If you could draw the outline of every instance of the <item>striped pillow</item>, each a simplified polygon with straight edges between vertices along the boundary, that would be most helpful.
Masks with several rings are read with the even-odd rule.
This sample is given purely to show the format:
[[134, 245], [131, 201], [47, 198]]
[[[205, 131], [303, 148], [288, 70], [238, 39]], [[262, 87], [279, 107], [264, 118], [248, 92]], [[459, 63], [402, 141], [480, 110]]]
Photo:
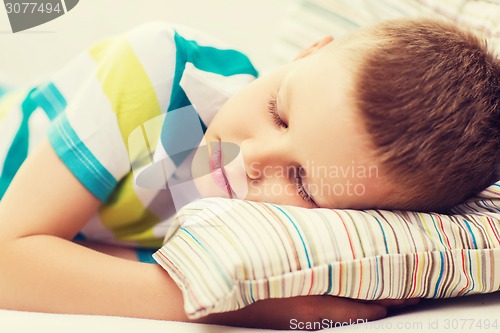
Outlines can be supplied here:
[[235, 310], [262, 299], [323, 294], [369, 300], [391, 298], [446, 298], [500, 290], [500, 180], [471, 200], [454, 208], [453, 215], [399, 211], [368, 210], [364, 211], [346, 210], [310, 209], [247, 201], [216, 198], [203, 199], [187, 206], [179, 213], [173, 227], [166, 236], [164, 246], [152, 256], [171, 275], [183, 292], [186, 313], [191, 318], [198, 318], [212, 313]]
[[286, 19], [282, 24], [277, 42], [274, 49], [275, 56], [280, 63], [288, 62], [313, 42], [328, 34], [338, 37], [361, 26], [372, 24], [383, 20], [407, 17], [431, 17], [448, 19], [462, 25], [470, 26], [488, 40], [492, 48], [500, 55], [500, 1], [496, 0], [358, 0], [301, 0], [291, 7]]

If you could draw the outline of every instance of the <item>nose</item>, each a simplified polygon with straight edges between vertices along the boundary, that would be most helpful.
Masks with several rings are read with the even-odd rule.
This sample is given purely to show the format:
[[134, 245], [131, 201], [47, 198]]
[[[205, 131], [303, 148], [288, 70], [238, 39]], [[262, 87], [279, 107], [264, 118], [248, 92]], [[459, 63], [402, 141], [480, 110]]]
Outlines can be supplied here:
[[273, 140], [265, 141], [252, 138], [253, 139], [247, 139], [241, 142], [240, 147], [247, 175], [251, 180], [258, 180], [264, 178], [268, 172], [265, 170], [287, 165], [288, 157], [287, 158], [286, 148], [282, 142]]

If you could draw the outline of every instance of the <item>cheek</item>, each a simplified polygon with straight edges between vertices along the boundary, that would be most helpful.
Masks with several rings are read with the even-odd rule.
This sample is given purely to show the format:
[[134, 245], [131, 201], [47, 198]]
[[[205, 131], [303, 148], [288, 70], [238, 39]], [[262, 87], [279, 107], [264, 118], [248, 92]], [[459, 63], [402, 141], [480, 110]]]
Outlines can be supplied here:
[[242, 92], [230, 98], [221, 108], [217, 113], [209, 127], [209, 129], [213, 129], [219, 132], [230, 132], [237, 133], [248, 128], [248, 124], [253, 124], [259, 121], [259, 116], [262, 112], [266, 102], [264, 97], [253, 94], [249, 91], [244, 93]]

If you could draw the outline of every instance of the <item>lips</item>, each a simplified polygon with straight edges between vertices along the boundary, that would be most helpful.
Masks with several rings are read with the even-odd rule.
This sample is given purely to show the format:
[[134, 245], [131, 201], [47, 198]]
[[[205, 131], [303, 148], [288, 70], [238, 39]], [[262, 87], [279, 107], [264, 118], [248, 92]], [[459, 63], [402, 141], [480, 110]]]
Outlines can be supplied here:
[[233, 198], [233, 191], [230, 185], [225, 172], [223, 164], [222, 165], [223, 159], [223, 153], [221, 147], [221, 141], [210, 143], [210, 151], [209, 158], [210, 162], [211, 174], [213, 180], [215, 184], [223, 190], [228, 193], [229, 198]]

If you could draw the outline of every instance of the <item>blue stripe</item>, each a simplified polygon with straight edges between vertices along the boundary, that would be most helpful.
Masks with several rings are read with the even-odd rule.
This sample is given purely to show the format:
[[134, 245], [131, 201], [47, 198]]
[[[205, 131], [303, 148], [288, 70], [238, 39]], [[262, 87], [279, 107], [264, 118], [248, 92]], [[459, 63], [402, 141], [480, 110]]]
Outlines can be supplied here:
[[226, 275], [223, 271], [218, 263], [213, 257], [207, 249], [199, 242], [197, 238], [192, 235], [188, 230], [184, 228], [180, 228], [179, 230], [181, 230], [188, 234], [204, 251], [208, 254], [219, 271], [221, 277], [222, 276], [223, 277], [228, 287], [231, 288], [232, 286], [231, 282], [228, 280]]
[[445, 248], [447, 246], [445, 245], [443, 240], [441, 236], [441, 233], [437, 225], [437, 224], [436, 220], [435, 220], [433, 215], [430, 215], [431, 218], [437, 234], [441, 243]]
[[375, 216], [373, 216], [376, 220], [378, 223], [383, 236], [385, 248], [386, 250], [386, 254], [389, 254], [388, 244], [386, 235], [384, 229], [384, 228], [381, 223], [379, 219]]
[[165, 118], [163, 123], [161, 139], [165, 151], [169, 152], [170, 160], [178, 166], [192, 153], [193, 149], [197, 149], [204, 135], [205, 131], [202, 127], [199, 120], [199, 116], [193, 106], [188, 106], [165, 114]]
[[[239, 74], [249, 74], [255, 76], [259, 74], [246, 55], [235, 50], [229, 49], [223, 50], [208, 46], [201, 46], [195, 41], [186, 39], [176, 32], [174, 34], [174, 40], [176, 47], [176, 62], [170, 101], [167, 111], [173, 111], [191, 105], [191, 103], [180, 85], [180, 82], [187, 62], [192, 63], [194, 67], [204, 71], [214, 73], [225, 76], [229, 76]], [[182, 142], [176, 138], [172, 139], [172, 132], [165, 121], [162, 130], [162, 143], [167, 154], [172, 156], [176, 153], [171, 153], [169, 145], [165, 138], [169, 137], [169, 141], [176, 142]], [[198, 117], [204, 134], [208, 126]], [[179, 166], [184, 160], [179, 158], [173, 161], [176, 166]]]
[[33, 94], [32, 98], [46, 113], [50, 120], [54, 119], [66, 108], [67, 104], [66, 100], [57, 87], [51, 82], [39, 87]]
[[57, 154], [80, 182], [95, 196], [104, 203], [110, 194], [117, 185], [117, 181], [112, 175], [95, 157], [80, 139], [71, 126], [64, 113], [57, 118], [49, 129], [48, 137]]
[[247, 56], [240, 52], [232, 49], [219, 49], [209, 46], [201, 46], [195, 41], [191, 40], [187, 40], [176, 32], [175, 33], [174, 38], [177, 50], [179, 50], [184, 53], [186, 62], [190, 62], [197, 68], [200, 70], [214, 73], [225, 76], [230, 76], [238, 74], [248, 74], [256, 77], [258, 73]]
[[29, 147], [29, 120], [33, 112], [37, 106], [31, 99], [31, 95], [35, 89], [34, 87], [27, 95], [21, 106], [23, 117], [18, 130], [6, 155], [0, 179], [0, 200], [3, 198], [15, 175], [27, 156]]
[[438, 279], [436, 283], [435, 290], [433, 295], [432, 298], [436, 298], [440, 283], [442, 279], [444, 268], [444, 262], [443, 253], [441, 250], [439, 253], [441, 261], [440, 264], [440, 270]]
[[327, 290], [325, 294], [330, 294], [332, 290], [333, 286], [333, 281], [332, 283], [333, 275], [333, 271], [332, 264], [329, 264], [328, 267], [328, 286]]
[[83, 233], [81, 232], [79, 232], [73, 239], [72, 241], [83, 241], [87, 240], [87, 239]]
[[467, 220], [464, 219], [463, 221], [465, 224], [472, 238], [474, 246], [474, 250], [475, 249], [479, 248], [477, 247], [476, 238], [475, 239], [474, 233], [471, 228]]
[[137, 248], [136, 251], [137, 256], [139, 261], [144, 263], [157, 264], [157, 262], [153, 259], [152, 255], [158, 250], [154, 250], [143, 248]]
[[307, 259], [308, 267], [309, 268], [311, 268], [311, 264], [307, 248], [304, 241], [302, 236], [298, 228], [291, 218], [290, 217], [282, 208], [278, 206], [273, 204], [273, 206], [282, 212], [288, 219], [294, 227], [297, 232], [298, 236], [299, 235], [305, 254]]
[[376, 283], [372, 298], [372, 299], [376, 299], [376, 297], [379, 287], [379, 279], [380, 281], [379, 272], [379, 267], [378, 262], [380, 258], [380, 256], [376, 256], [375, 259], [375, 269], [376, 269], [375, 273]]
[[255, 299], [253, 295], [253, 284], [251, 283], [249, 283], [249, 289], [250, 287], [249, 294], [252, 302], [255, 303]]

